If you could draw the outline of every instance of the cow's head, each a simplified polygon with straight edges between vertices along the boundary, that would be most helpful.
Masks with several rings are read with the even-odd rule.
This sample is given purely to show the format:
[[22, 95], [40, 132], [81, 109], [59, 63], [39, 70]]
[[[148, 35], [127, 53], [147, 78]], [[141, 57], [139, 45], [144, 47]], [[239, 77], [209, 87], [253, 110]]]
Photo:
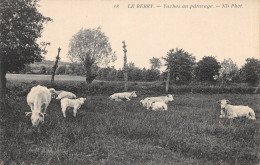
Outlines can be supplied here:
[[150, 110], [152, 108], [152, 104], [156, 102], [151, 100], [149, 98], [146, 104], [147, 108], [147, 110]]
[[57, 94], [54, 88], [49, 88], [50, 94], [51, 92], [51, 97], [54, 98], [58, 97], [57, 96]]
[[225, 99], [223, 99], [217, 102], [219, 103], [221, 107], [220, 114], [220, 118], [224, 118], [226, 115], [226, 109], [225, 108], [227, 104], [230, 104], [230, 101]]
[[86, 100], [86, 98], [79, 98], [79, 99], [82, 105]]
[[173, 100], [173, 95], [169, 94], [166, 96], [168, 97], [168, 101], [173, 101], [174, 99]]
[[44, 118], [47, 114], [46, 113], [36, 112], [25, 112], [26, 116], [31, 115], [31, 118], [32, 126], [37, 126], [40, 124], [38, 123], [44, 122]]
[[146, 104], [145, 100], [141, 100], [140, 102], [142, 105], [143, 106], [147, 105]]
[[137, 97], [136, 91], [133, 91], [130, 96], [131, 97]]
[[220, 104], [221, 108], [221, 109], [225, 109], [225, 106], [228, 104], [230, 104], [230, 101], [225, 99], [223, 99], [217, 102]]

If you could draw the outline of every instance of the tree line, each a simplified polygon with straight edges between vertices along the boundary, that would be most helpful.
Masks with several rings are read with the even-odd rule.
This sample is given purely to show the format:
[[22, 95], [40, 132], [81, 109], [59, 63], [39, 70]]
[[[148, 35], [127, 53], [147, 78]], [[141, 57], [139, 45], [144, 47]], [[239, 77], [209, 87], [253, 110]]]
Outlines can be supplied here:
[[[195, 57], [190, 54], [182, 49], [171, 49], [166, 56], [162, 58], [165, 62], [167, 67], [166, 71], [160, 72], [159, 70], [162, 66], [161, 58], [156, 58], [154, 57], [150, 59], [150, 69], [136, 67], [134, 63], [130, 62], [127, 66], [128, 76], [129, 81], [166, 81], [166, 73], [168, 69], [170, 72], [170, 79], [172, 84], [189, 84], [195, 82], [203, 82], [210, 83], [219, 82], [223, 84], [236, 83], [246, 82], [252, 85], [257, 84], [260, 78], [260, 61], [256, 59], [252, 58], [246, 59], [246, 64], [239, 69], [237, 65], [230, 58], [226, 59], [219, 63], [216, 58], [211, 56], [206, 56], [196, 63]], [[123, 70], [112, 67], [106, 67], [100, 68], [96, 66], [93, 70], [96, 76], [95, 79], [101, 80], [112, 81], [123, 81], [124, 79]], [[84, 65], [81, 63], [74, 62], [67, 65], [59, 66], [55, 73], [58, 75], [73, 75], [86, 76], [86, 71]], [[37, 74], [51, 74], [51, 67], [41, 66]], [[29, 73], [33, 72], [31, 66], [26, 64], [26, 67], [18, 73]]]

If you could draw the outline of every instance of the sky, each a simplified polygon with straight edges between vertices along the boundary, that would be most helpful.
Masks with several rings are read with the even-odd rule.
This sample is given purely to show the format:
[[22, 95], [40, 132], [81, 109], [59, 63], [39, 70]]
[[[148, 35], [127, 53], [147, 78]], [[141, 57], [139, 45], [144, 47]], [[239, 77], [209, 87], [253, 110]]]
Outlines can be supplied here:
[[[117, 59], [113, 65], [117, 68], [122, 68], [123, 64], [123, 55], [122, 41], [125, 40], [127, 47], [127, 54], [128, 62], [134, 62], [136, 67], [145, 68], [150, 68], [149, 60], [153, 57], [161, 58], [166, 55], [169, 50], [175, 48], [183, 49], [195, 56], [197, 63], [204, 56], [214, 56], [220, 62], [226, 59], [230, 58], [240, 67], [245, 64], [245, 59], [254, 57], [260, 59], [259, 46], [259, 31], [260, 1], [256, 0], [240, 0], [236, 1], [232, 0], [225, 1], [215, 0], [208, 1], [202, 0], [184, 0], [180, 1], [174, 0], [157, 0], [151, 1], [141, 0], [137, 1], [121, 0], [41, 0], [39, 10], [43, 15], [52, 18], [53, 22], [46, 23], [42, 36], [37, 42], [45, 41], [52, 43], [47, 48], [48, 52], [45, 56], [45, 60], [54, 60], [57, 53], [57, 48], [61, 48], [60, 56], [62, 61], [71, 62], [67, 57], [69, 42], [72, 36], [78, 32], [81, 28], [96, 28], [100, 26], [102, 30], [109, 39], [112, 49], [116, 51]], [[136, 8], [141, 4], [152, 4], [154, 8]]]

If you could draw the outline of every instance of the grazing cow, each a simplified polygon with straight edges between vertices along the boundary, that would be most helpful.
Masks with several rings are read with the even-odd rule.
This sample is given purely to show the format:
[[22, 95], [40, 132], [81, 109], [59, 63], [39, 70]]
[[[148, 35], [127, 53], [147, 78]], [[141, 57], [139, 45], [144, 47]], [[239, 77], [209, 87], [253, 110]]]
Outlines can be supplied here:
[[230, 101], [225, 99], [223, 99], [218, 102], [222, 105], [221, 106], [220, 118], [225, 118], [232, 119], [238, 117], [242, 117], [244, 116], [249, 119], [255, 120], [255, 113], [252, 108], [248, 107], [249, 106], [237, 105], [230, 105]]
[[137, 91], [132, 91], [134, 92], [130, 92], [116, 93], [114, 94], [109, 97], [110, 100], [119, 101], [124, 101], [122, 100], [130, 101], [130, 98], [135, 97], [137, 97], [136, 92]]
[[61, 105], [63, 116], [66, 117], [66, 111], [67, 107], [72, 107], [73, 109], [73, 116], [76, 117], [77, 110], [81, 107], [81, 105], [85, 102], [86, 98], [82, 98], [74, 99], [63, 98], [61, 101]]
[[62, 91], [57, 95], [59, 96], [55, 99], [61, 99], [65, 98], [74, 99], [76, 98], [76, 95], [71, 92], [63, 91]]
[[165, 102], [157, 102], [150, 100], [148, 100], [147, 105], [147, 110], [159, 111], [157, 110], [167, 111], [168, 110], [167, 105]]
[[144, 106], [142, 107], [146, 107], [147, 106], [147, 102], [150, 100], [156, 102], [163, 102], [168, 103], [169, 101], [173, 101], [174, 99], [173, 100], [173, 95], [169, 94], [166, 96], [152, 97], [148, 97], [140, 101], [140, 103]]
[[51, 100], [52, 94], [51, 96], [51, 91], [53, 91], [53, 89], [49, 89], [46, 87], [38, 85], [32, 88], [31, 89], [27, 96], [27, 102], [30, 107], [31, 111], [32, 112], [25, 112], [25, 113], [27, 117], [30, 113], [31, 115], [31, 121], [33, 126], [37, 126], [40, 122], [44, 122], [44, 116], [46, 115], [46, 111], [49, 104]]

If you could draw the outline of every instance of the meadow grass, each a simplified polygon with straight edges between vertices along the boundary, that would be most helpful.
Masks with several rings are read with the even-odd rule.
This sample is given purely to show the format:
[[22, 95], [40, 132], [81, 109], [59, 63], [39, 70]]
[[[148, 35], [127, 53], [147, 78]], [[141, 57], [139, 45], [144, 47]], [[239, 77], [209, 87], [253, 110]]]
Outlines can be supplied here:
[[[79, 110], [75, 119], [72, 115], [72, 110], [67, 111], [67, 118], [63, 118], [59, 101], [54, 99], [48, 108], [45, 123], [36, 128], [31, 128], [30, 117], [25, 117], [24, 113], [30, 110], [26, 102], [26, 94], [16, 96], [23, 89], [29, 89], [31, 86], [27, 84], [20, 84], [23, 88], [19, 88], [19, 81], [14, 84], [9, 82], [8, 86], [9, 90], [8, 98], [10, 107], [15, 113], [12, 128], [9, 134], [8, 147], [2, 155], [2, 161], [7, 161], [11, 164], [157, 164], [251, 164], [257, 164], [259, 161], [259, 130], [260, 94], [179, 94], [174, 96], [174, 101], [168, 104], [169, 111], [163, 112], [158, 112], [148, 111], [140, 105], [139, 101], [143, 98], [150, 96], [162, 95], [162, 93], [142, 94], [128, 102], [114, 102], [107, 99], [110, 93], [98, 94], [90, 90], [86, 92], [79, 85], [75, 87], [75, 92], [78, 97], [86, 97], [87, 101]], [[256, 113], [257, 120], [253, 121], [243, 118], [231, 120], [225, 119], [219, 119], [219, 105], [215, 102], [224, 98], [228, 99], [234, 104], [239, 104], [248, 105], [254, 109]], [[41, 84], [47, 83], [40, 80]], [[58, 83], [56, 87], [60, 87]]]

